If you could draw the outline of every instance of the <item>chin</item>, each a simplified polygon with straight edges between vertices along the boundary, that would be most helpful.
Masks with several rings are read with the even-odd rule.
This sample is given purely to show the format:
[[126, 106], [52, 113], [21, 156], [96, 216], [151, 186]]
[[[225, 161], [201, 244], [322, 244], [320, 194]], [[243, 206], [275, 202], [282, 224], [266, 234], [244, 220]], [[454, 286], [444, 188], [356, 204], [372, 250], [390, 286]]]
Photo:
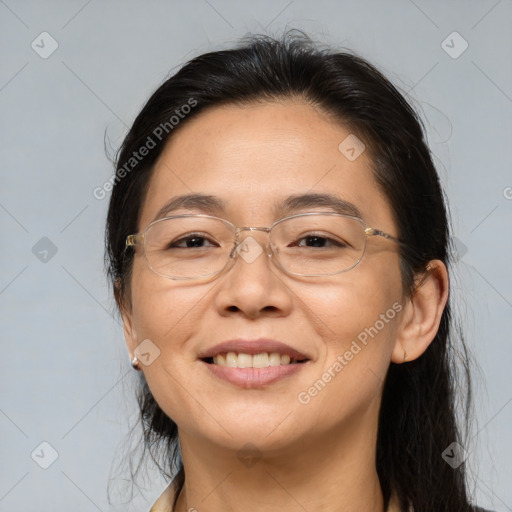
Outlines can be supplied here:
[[[269, 451], [281, 449], [287, 445], [292, 445], [300, 440], [301, 432], [297, 431], [298, 426], [293, 420], [293, 413], [289, 414], [292, 409], [288, 410], [271, 408], [265, 410], [258, 408], [252, 411], [248, 410], [244, 413], [235, 415], [231, 411], [225, 414], [219, 411], [212, 411], [212, 415], [219, 423], [212, 419], [206, 427], [204, 423], [204, 418], [200, 419], [193, 425], [189, 425], [194, 431], [194, 437], [201, 437], [224, 448], [237, 451], [249, 443], [264, 451]], [[300, 426], [304, 436], [311, 429], [302, 421]], [[184, 424], [185, 429], [190, 428]], [[221, 422], [218, 418], [224, 418]]]

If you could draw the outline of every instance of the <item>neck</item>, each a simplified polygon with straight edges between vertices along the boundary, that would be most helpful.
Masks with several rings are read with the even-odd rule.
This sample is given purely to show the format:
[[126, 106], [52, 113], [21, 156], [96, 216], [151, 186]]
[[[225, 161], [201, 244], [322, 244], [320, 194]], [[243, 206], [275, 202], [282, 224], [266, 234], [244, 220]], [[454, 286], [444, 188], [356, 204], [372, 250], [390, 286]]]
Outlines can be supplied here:
[[234, 512], [240, 510], [259, 512], [305, 511], [312, 512], [384, 512], [384, 501], [375, 465], [376, 433], [362, 429], [351, 429], [350, 435], [339, 429], [324, 433], [318, 438], [302, 438], [292, 445], [255, 452], [256, 456], [253, 460], [240, 458], [243, 452], [215, 444], [203, 438], [192, 437], [180, 432], [180, 443], [186, 477], [184, 486], [177, 503], [176, 512], [186, 512], [190, 510], [216, 512]]

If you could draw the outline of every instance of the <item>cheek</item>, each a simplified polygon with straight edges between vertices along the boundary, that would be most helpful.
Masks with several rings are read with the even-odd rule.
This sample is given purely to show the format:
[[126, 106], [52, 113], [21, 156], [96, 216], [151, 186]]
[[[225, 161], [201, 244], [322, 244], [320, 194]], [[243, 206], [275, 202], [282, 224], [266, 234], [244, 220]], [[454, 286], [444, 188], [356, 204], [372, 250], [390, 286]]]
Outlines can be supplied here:
[[402, 291], [399, 268], [389, 267], [387, 274], [376, 268], [369, 269], [361, 267], [343, 275], [330, 285], [318, 286], [315, 291], [311, 309], [321, 320], [318, 324], [324, 343], [322, 357], [325, 369], [340, 376], [333, 387], [342, 390], [343, 396], [357, 396], [364, 392], [365, 382], [369, 390], [378, 386], [386, 373], [395, 342], [400, 313], [403, 308], [401, 301]]
[[205, 290], [194, 287], [182, 285], [162, 277], [144, 268], [134, 268], [134, 273], [132, 281], [132, 304], [134, 319], [139, 340], [149, 338], [159, 347], [162, 352], [178, 352], [186, 334], [192, 332], [194, 323], [194, 309], [199, 308]]
[[155, 274], [155, 278], [143, 268], [140, 273], [134, 272], [132, 283], [132, 311], [139, 343], [149, 339], [154, 346], [150, 345], [157, 355], [150, 365], [143, 367], [144, 375], [153, 396], [162, 410], [178, 424], [186, 424], [187, 416], [196, 417], [192, 414], [189, 390], [197, 386], [197, 377], [194, 373], [196, 368], [191, 365], [191, 353], [186, 348], [187, 340], [195, 333], [200, 317], [201, 300], [207, 300], [204, 296], [207, 291], [179, 285]]
[[167, 412], [175, 409], [175, 405], [187, 398], [186, 393], [181, 397], [182, 389], [188, 389], [195, 376], [190, 372], [191, 364], [196, 362], [195, 354], [186, 343], [200, 330], [205, 308], [210, 307], [215, 283], [206, 284], [202, 286], [182, 284], [162, 277], [147, 269], [142, 265], [135, 265], [131, 283], [133, 320], [137, 336], [137, 344], [149, 339], [155, 346], [155, 352], [159, 354], [150, 365], [144, 367], [144, 373], [155, 399]]
[[[310, 301], [311, 309], [321, 317], [325, 324], [326, 336], [331, 342], [337, 337], [342, 341], [347, 339], [347, 335], [357, 336], [357, 334], [372, 326], [384, 315], [386, 326], [396, 323], [396, 310], [392, 308], [394, 303], [401, 300], [402, 290], [399, 267], [396, 263], [385, 270], [376, 266], [372, 267], [368, 265], [357, 267], [349, 272], [340, 275], [328, 283], [320, 283], [310, 288]], [[387, 317], [386, 312], [391, 309]]]

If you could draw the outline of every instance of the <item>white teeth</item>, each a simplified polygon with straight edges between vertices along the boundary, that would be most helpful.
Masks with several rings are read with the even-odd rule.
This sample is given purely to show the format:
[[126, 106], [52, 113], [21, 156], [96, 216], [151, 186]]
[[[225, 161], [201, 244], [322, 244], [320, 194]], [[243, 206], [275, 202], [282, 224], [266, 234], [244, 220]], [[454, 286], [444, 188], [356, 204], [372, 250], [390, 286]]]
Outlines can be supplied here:
[[213, 358], [214, 364], [218, 364], [224, 366], [226, 366], [226, 360], [222, 354], [218, 354]]
[[253, 366], [253, 356], [248, 354], [246, 354], [242, 353], [238, 355], [238, 367], [241, 368], [248, 368]]
[[213, 357], [213, 363], [220, 366], [236, 367], [241, 368], [265, 368], [271, 366], [278, 366], [291, 364], [291, 359], [289, 355], [282, 355], [276, 352], [270, 353], [261, 353], [253, 355], [242, 353], [229, 352], [225, 354], [219, 354]]
[[265, 368], [269, 366], [269, 357], [268, 353], [262, 353], [260, 354], [256, 354], [252, 356], [252, 366], [255, 368]]
[[271, 353], [270, 355], [269, 362], [270, 366], [279, 366], [281, 363], [281, 357], [279, 353]]
[[[238, 358], [236, 354], [237, 353], [230, 352], [226, 354], [226, 366], [231, 367], [238, 367]], [[221, 364], [221, 363], [222, 362], [218, 363]]]

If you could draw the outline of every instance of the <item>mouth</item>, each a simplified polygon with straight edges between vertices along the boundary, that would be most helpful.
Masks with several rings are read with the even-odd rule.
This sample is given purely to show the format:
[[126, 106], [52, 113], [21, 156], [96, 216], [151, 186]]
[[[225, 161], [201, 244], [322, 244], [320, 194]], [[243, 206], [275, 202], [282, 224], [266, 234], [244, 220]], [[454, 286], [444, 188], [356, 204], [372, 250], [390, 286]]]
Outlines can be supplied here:
[[256, 340], [229, 340], [214, 346], [201, 353], [198, 358], [205, 366], [213, 377], [220, 379], [241, 388], [264, 388], [286, 378], [290, 378], [302, 369], [307, 367], [309, 362], [313, 359], [310, 355], [305, 354], [284, 343], [273, 340], [260, 338]]
[[230, 351], [217, 354], [212, 357], [200, 358], [206, 363], [225, 367], [238, 368], [262, 368], [302, 364], [310, 360], [307, 358], [297, 358], [287, 354], [282, 354], [278, 352], [263, 352], [254, 354], [240, 353]]

